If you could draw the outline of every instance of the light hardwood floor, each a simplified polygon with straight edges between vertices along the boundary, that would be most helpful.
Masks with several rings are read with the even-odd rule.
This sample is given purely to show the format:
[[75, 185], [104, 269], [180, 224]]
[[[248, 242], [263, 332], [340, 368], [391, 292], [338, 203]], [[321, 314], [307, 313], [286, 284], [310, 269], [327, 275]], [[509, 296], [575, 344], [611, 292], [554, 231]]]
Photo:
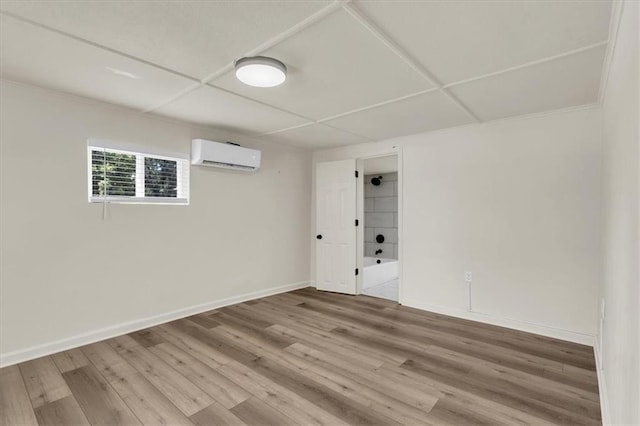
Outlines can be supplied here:
[[324, 293], [309, 288], [227, 307], [112, 339], [0, 369], [0, 417], [2, 425], [83, 425], [150, 424], [243, 425], [446, 424], [459, 425], [482, 424], [601, 424], [594, 356], [590, 347], [403, 307], [382, 299]]

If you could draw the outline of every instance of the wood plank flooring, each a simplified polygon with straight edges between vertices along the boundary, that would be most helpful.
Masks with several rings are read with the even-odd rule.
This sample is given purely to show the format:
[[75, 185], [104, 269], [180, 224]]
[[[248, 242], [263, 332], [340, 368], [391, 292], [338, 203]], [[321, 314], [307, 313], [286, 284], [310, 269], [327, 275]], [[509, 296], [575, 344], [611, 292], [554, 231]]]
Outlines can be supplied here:
[[308, 288], [215, 310], [141, 331], [0, 369], [0, 425], [131, 425], [135, 424], [202, 425], [391, 425], [602, 424], [594, 359], [591, 347], [403, 307], [392, 302], [365, 296], [350, 296], [321, 292]]

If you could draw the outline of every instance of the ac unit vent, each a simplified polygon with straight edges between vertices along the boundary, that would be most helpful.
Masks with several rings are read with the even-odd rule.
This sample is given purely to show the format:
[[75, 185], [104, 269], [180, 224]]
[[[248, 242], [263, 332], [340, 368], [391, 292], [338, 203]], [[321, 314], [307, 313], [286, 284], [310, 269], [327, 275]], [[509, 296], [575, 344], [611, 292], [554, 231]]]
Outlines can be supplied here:
[[197, 165], [230, 169], [253, 172], [260, 168], [261, 158], [261, 151], [242, 147], [233, 144], [210, 141], [202, 139], [194, 139], [192, 142], [192, 164]]
[[203, 160], [202, 165], [217, 167], [222, 168], [236, 169], [240, 169], [250, 171], [255, 171], [256, 169], [252, 167], [248, 166], [241, 165], [221, 162], [209, 160]]

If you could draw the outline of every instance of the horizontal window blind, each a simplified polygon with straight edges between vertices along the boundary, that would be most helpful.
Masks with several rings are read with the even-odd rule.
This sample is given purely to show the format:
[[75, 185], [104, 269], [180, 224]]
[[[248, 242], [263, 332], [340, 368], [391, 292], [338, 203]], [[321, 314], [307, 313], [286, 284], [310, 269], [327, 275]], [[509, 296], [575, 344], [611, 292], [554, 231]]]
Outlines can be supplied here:
[[89, 182], [89, 202], [189, 204], [189, 162], [187, 158], [170, 156], [129, 150], [111, 148], [94, 144], [88, 144]]

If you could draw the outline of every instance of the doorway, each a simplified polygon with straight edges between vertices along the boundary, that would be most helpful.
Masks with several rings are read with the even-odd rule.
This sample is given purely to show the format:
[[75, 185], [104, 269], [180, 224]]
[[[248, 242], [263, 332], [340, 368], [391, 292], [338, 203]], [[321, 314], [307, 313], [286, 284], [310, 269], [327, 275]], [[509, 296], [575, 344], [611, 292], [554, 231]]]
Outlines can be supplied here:
[[362, 200], [362, 211], [363, 225], [362, 250], [363, 256], [362, 263], [363, 271], [361, 283], [361, 293], [366, 295], [395, 301], [399, 300], [399, 204], [398, 159], [397, 154], [379, 157], [362, 159], [362, 191], [358, 192]]
[[365, 294], [375, 297], [380, 297], [398, 302], [402, 301], [402, 252], [401, 248], [402, 200], [401, 152], [394, 147], [392, 151], [362, 158], [316, 163], [315, 186], [315, 200], [316, 222], [315, 236], [316, 288], [320, 290], [350, 294]]

